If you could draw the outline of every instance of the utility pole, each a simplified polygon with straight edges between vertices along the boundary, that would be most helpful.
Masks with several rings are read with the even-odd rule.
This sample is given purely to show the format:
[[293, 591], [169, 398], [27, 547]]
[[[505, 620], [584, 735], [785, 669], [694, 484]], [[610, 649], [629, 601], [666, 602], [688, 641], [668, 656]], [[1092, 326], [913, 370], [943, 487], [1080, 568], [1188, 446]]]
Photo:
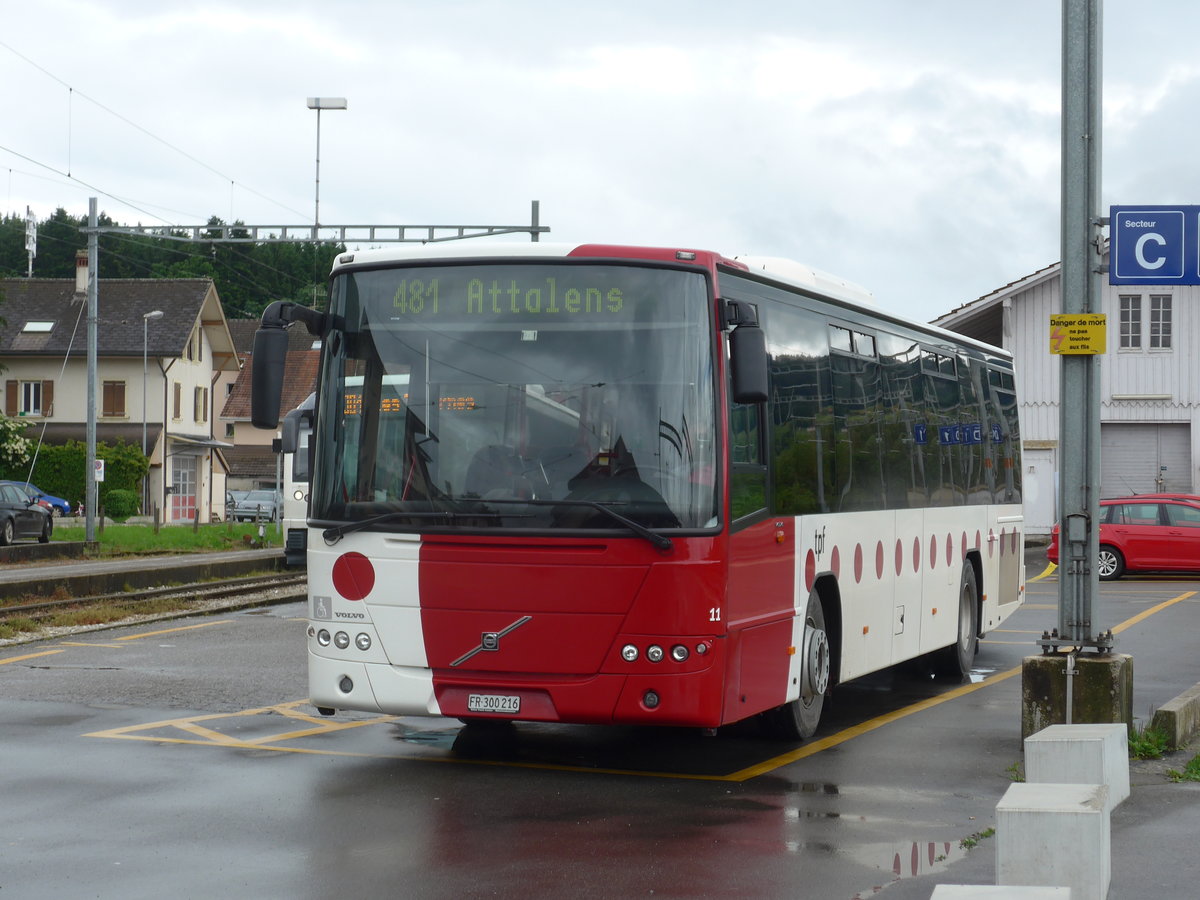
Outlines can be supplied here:
[[96, 477], [96, 398], [97, 364], [98, 290], [98, 243], [97, 198], [89, 198], [88, 240], [87, 333], [86, 463], [85, 480], [85, 541], [95, 541], [95, 521], [98, 497]]
[[[1062, 314], [1100, 314], [1101, 306], [1099, 270], [1102, 262], [1103, 224], [1099, 216], [1101, 188], [1101, 0], [1063, 0], [1062, 235]], [[1094, 599], [1098, 591], [1098, 525], [1100, 473], [1100, 356], [1095, 354], [1061, 355], [1059, 492], [1061, 565], [1059, 583], [1059, 624], [1053, 644], [1060, 646], [1112, 648], [1112, 634], [1099, 635], [1094, 621]]]

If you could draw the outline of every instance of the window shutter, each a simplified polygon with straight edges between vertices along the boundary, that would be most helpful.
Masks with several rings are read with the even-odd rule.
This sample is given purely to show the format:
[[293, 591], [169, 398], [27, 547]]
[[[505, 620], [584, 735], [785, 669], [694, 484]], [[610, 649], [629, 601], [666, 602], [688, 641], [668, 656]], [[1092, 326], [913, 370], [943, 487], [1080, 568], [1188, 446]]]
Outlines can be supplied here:
[[53, 416], [53, 381], [47, 380], [42, 382], [42, 414], [45, 418]]
[[15, 417], [19, 415], [18, 396], [18, 381], [10, 379], [6, 381], [6, 415], [10, 417]]

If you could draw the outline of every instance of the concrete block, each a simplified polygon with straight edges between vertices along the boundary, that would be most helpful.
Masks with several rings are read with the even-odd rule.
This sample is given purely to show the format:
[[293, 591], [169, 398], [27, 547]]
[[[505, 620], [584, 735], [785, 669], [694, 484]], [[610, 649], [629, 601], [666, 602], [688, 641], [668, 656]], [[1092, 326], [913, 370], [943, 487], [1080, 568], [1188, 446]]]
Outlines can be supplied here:
[[1186, 746], [1200, 729], [1200, 685], [1196, 685], [1160, 707], [1153, 716], [1151, 728], [1167, 734], [1170, 748], [1176, 750]]
[[1069, 887], [1054, 887], [1007, 885], [1002, 886], [986, 885], [951, 885], [941, 884], [935, 886], [930, 900], [1071, 900], [1072, 894]]
[[1027, 783], [1064, 783], [1103, 784], [1108, 786], [1108, 807], [1110, 811], [1126, 799], [1130, 792], [1128, 734], [1125, 724], [1065, 724], [1051, 726], [1025, 739], [1025, 779]]
[[998, 885], [1061, 885], [1070, 887], [1072, 900], [1106, 900], [1111, 878], [1110, 820], [1106, 784], [1083, 784], [1013, 783], [996, 807], [997, 825], [997, 855], [996, 880]]
[[[1102, 655], [1086, 653], [1077, 656], [1075, 666], [1077, 674], [1072, 677], [1072, 723], [1123, 723], [1131, 729], [1133, 722], [1133, 661], [1130, 655], [1113, 653]], [[1022, 667], [1022, 740], [1051, 725], [1066, 723], [1067, 654], [1050, 654], [1025, 658]]]

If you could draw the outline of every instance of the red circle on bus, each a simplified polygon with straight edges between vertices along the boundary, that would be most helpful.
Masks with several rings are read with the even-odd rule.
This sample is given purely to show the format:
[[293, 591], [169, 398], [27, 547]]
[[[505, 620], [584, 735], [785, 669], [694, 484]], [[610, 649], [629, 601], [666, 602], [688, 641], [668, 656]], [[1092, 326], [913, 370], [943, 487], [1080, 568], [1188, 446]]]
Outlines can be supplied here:
[[901, 540], [897, 538], [895, 545], [895, 551], [894, 558], [896, 575], [898, 576], [902, 574], [903, 566], [903, 549]]
[[838, 548], [834, 545], [831, 555], [831, 570], [835, 578], [840, 578], [840, 554]]
[[863, 550], [861, 544], [856, 544], [854, 555], [854, 575], [856, 584], [861, 581], [863, 570]]
[[[952, 565], [953, 559], [953, 539], [951, 534], [947, 534], [946, 539], [946, 562], [947, 566]], [[963, 543], [965, 549], [965, 534], [964, 536]]]
[[353, 601], [360, 601], [372, 591], [375, 581], [375, 572], [372, 564], [366, 556], [357, 552], [349, 552], [339, 557], [335, 562], [332, 569], [332, 577], [334, 588], [343, 598]]
[[989, 528], [988, 547], [988, 554], [990, 559], [994, 555], [995, 549], [994, 531]]
[[805, 573], [806, 591], [811, 591], [815, 581], [816, 562], [814, 552], [810, 549], [807, 553], [805, 563]]
[[920, 538], [916, 537], [913, 541], [913, 552], [912, 550], [913, 568], [914, 572], [919, 572], [920, 568]]
[[929, 566], [931, 570], [936, 568], [937, 558], [937, 536], [935, 534], [930, 536], [929, 545]]
[[885, 562], [884, 548], [882, 542], [878, 540], [877, 544], [875, 558], [876, 578], [882, 580]]

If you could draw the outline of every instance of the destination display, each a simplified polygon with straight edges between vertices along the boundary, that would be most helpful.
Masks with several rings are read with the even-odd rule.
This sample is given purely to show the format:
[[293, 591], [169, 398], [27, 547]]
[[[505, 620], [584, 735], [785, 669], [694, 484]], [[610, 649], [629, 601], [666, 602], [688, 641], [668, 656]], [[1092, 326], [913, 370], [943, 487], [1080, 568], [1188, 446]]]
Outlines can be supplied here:
[[400, 279], [391, 306], [401, 315], [418, 316], [463, 315], [522, 316], [577, 316], [584, 315], [617, 316], [625, 309], [624, 291], [619, 287], [608, 287], [576, 283], [562, 284], [557, 276], [521, 279], [509, 276], [445, 280], [438, 277]]

